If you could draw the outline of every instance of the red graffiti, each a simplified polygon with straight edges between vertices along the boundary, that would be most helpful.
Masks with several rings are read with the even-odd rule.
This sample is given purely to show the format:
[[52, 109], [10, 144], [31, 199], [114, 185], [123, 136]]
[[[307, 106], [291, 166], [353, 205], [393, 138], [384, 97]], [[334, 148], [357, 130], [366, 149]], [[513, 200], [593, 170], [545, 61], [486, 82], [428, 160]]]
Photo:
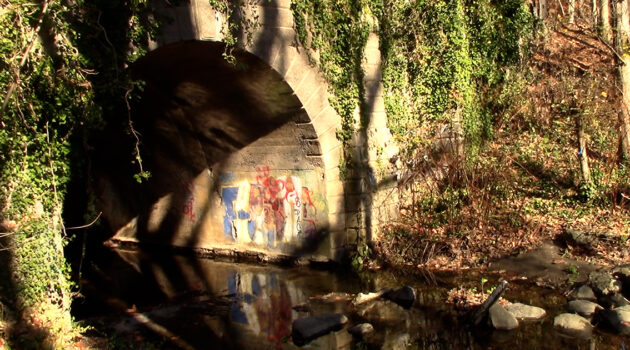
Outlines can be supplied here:
[[196, 219], [196, 215], [194, 212], [194, 204], [195, 200], [194, 195], [194, 185], [192, 181], [192, 180], [187, 183], [186, 184], [186, 199], [183, 205], [183, 213], [190, 221], [194, 221]]

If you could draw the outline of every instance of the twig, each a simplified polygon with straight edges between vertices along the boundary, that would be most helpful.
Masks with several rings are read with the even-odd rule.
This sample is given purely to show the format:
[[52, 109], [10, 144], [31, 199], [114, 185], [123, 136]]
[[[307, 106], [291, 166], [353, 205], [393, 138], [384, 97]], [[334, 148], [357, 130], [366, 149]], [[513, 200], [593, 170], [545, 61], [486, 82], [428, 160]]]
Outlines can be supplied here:
[[598, 40], [606, 46], [614, 55], [619, 61], [622, 61], [622, 58], [614, 47], [613, 47], [605, 40], [600, 36], [597, 36]]
[[115, 47], [109, 39], [106, 30], [100, 22], [101, 17], [102, 15], [102, 11], [99, 11], [99, 13], [97, 17], [97, 24], [101, 29], [104, 35], [104, 37], [109, 46], [111, 47], [112, 51], [112, 55], [114, 62], [114, 66], [116, 74], [116, 78], [118, 78], [118, 62], [117, 55]]
[[91, 226], [99, 219], [102, 214], [102, 210], [93, 221], [88, 224], [80, 226], [66, 228], [66, 230], [74, 230], [86, 228]]
[[129, 101], [129, 94], [132, 92], [133, 88], [126, 90], [125, 97], [125, 101], [127, 109], [128, 119], [128, 123], [130, 131], [135, 139], [135, 145], [134, 143], [136, 161], [138, 162], [139, 170], [141, 177], [144, 172], [140, 155], [140, 151], [139, 147], [140, 143], [139, 133], [135, 129], [132, 122], [131, 115], [131, 107]]
[[557, 33], [568, 38], [583, 44], [601, 53], [606, 55], [610, 55], [611, 54], [594, 45], [584, 40], [564, 32], [556, 30]]

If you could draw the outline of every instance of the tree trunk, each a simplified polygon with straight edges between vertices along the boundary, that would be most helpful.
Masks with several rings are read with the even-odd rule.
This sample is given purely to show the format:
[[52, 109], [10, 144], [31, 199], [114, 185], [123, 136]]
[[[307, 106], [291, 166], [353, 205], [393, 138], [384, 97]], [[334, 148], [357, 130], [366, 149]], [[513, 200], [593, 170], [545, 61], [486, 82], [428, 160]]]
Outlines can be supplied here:
[[610, 0], [600, 0], [599, 15], [600, 21], [599, 26], [599, 30], [600, 34], [604, 41], [608, 43], [612, 42], [612, 29], [610, 23]]
[[591, 182], [591, 175], [588, 160], [587, 148], [586, 135], [585, 135], [583, 119], [581, 116], [578, 116], [576, 120], [576, 125], [578, 140], [578, 155], [582, 177], [583, 183], [587, 184]]
[[575, 1], [577, 0], [569, 0], [568, 13], [568, 18], [569, 16], [568, 22], [571, 24], [573, 24], [575, 20]]
[[622, 104], [619, 117], [620, 121], [620, 138], [621, 160], [626, 161], [630, 160], [630, 53], [628, 47], [630, 40], [630, 15], [628, 12], [628, 4], [629, 0], [615, 1], [616, 27], [617, 27], [616, 44], [616, 48], [619, 54], [618, 62], [619, 76], [622, 93]]
[[547, 0], [539, 0], [538, 4], [539, 8], [539, 10], [538, 8], [540, 18], [544, 20], [545, 19], [546, 19], [548, 13], [548, 9]]

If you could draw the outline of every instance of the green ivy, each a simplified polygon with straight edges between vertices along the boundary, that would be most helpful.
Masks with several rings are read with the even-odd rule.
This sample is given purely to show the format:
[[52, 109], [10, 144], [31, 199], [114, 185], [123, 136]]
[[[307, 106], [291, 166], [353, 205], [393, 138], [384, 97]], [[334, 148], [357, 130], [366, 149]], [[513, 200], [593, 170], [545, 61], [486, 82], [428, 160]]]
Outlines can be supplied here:
[[[383, 80], [386, 91], [386, 106], [390, 129], [400, 139], [405, 141], [409, 155], [442, 125], [450, 123], [455, 113], [461, 113], [462, 124], [469, 152], [474, 154], [482, 141], [492, 135], [493, 115], [509, 104], [508, 100], [500, 104], [494, 99], [508, 86], [505, 79], [507, 71], [518, 64], [533, 30], [533, 19], [521, 0], [501, 2], [487, 0], [475, 1], [419, 1], [387, 1], [381, 20], [381, 48], [384, 60]], [[422, 129], [433, 129], [426, 132]]]
[[366, 40], [370, 31], [377, 31], [380, 37], [383, 60], [383, 81], [386, 91], [385, 101], [389, 127], [407, 149], [409, 155], [427, 140], [426, 128], [433, 129], [428, 135], [434, 134], [438, 127], [451, 122], [456, 114], [461, 115], [463, 131], [470, 154], [474, 154], [482, 141], [492, 135], [493, 116], [510, 102], [495, 100], [507, 86], [505, 78], [507, 70], [518, 64], [533, 30], [533, 19], [522, 0], [513, 0], [500, 2], [491, 0], [471, 1], [460, 0], [444, 1], [418, 0], [414, 1], [366, 0], [329, 1], [325, 0], [301, 0], [291, 2], [299, 43], [307, 49], [312, 62], [320, 68], [331, 89], [331, 104], [342, 118], [343, 123], [337, 137], [347, 145], [357, 128], [364, 126], [355, 122], [355, 111], [362, 111], [362, 77], [361, 65]]
[[0, 223], [3, 228], [0, 253], [8, 258], [11, 279], [2, 281], [2, 289], [10, 288], [16, 297], [13, 307], [19, 310], [46, 310], [57, 308], [61, 318], [68, 319], [72, 284], [69, 279], [69, 269], [63, 255], [63, 248], [68, 239], [62, 220], [63, 203], [71, 173], [71, 160], [70, 153], [76, 153], [75, 158], [84, 159], [89, 156], [88, 135], [108, 124], [118, 126], [127, 120], [125, 111], [130, 91], [139, 87], [125, 72], [125, 67], [146, 53], [147, 40], [158, 31], [157, 21], [150, 20], [148, 1], [139, 0], [130, 2], [117, 1], [79, 0], [69, 7], [65, 1], [47, 0], [40, 2], [13, 0], [3, 2], [0, 14], [0, 159]]

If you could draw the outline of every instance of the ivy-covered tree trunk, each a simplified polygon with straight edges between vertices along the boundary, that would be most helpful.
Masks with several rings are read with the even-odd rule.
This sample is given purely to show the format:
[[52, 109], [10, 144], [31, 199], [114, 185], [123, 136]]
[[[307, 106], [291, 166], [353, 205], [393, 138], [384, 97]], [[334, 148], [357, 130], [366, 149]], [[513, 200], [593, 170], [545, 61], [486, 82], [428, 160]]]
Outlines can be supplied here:
[[3, 278], [0, 282], [1, 290], [12, 296], [10, 300], [1, 300], [13, 313], [13, 322], [25, 323], [13, 329], [33, 329], [37, 336], [27, 331], [21, 334], [7, 334], [8, 338], [28, 338], [30, 348], [67, 348], [79, 329], [73, 325], [70, 313], [71, 291], [68, 266], [64, 257], [64, 230], [61, 216], [66, 184], [70, 176], [69, 166], [70, 140], [72, 133], [82, 129], [82, 124], [89, 124], [93, 115], [91, 87], [86, 78], [78, 52], [71, 40], [74, 34], [67, 23], [74, 13], [61, 0], [47, 0], [40, 2], [15, 0], [1, 3], [0, 16], [0, 179], [0, 260], [3, 264]]
[[618, 64], [619, 76], [622, 93], [622, 107], [619, 113], [620, 135], [620, 154], [623, 161], [630, 161], [630, 50], [628, 46], [630, 43], [630, 15], [628, 12], [628, 0], [616, 1], [615, 5], [616, 25], [617, 29], [616, 36], [616, 48], [618, 52]]

